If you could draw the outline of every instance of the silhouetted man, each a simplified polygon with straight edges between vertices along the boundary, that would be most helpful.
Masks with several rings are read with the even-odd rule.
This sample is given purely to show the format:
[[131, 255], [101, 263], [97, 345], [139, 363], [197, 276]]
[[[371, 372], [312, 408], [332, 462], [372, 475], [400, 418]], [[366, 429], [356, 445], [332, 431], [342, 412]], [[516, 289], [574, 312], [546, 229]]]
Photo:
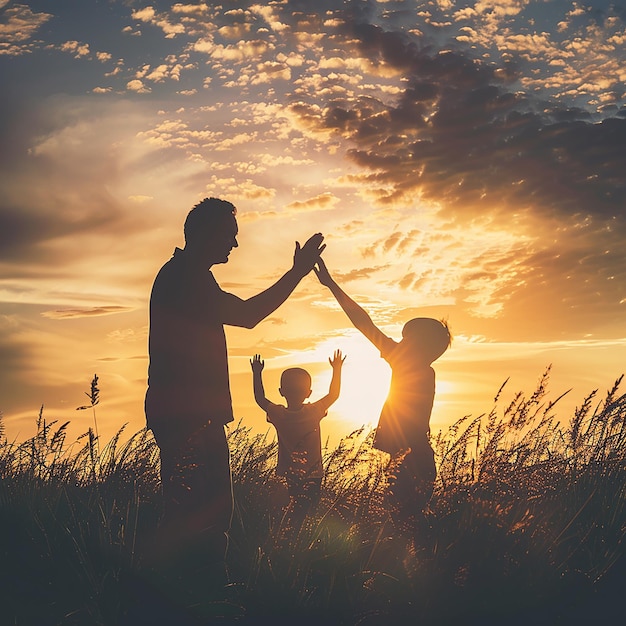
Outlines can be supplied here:
[[324, 247], [322, 234], [314, 234], [302, 247], [296, 242], [292, 268], [268, 289], [246, 300], [224, 291], [219, 286], [209, 268], [214, 265], [228, 262], [229, 253], [238, 246], [236, 209], [230, 202], [208, 197], [192, 208], [184, 224], [185, 248], [175, 248], [173, 257], [161, 268], [154, 282], [150, 301], [149, 376], [145, 407], [148, 426], [153, 432], [161, 453], [161, 474], [164, 502], [164, 516], [156, 549], [160, 559], [174, 569], [215, 566], [215, 571], [224, 571], [224, 560], [233, 507], [229, 452], [224, 426], [233, 420], [224, 324], [252, 328], [279, 307], [293, 291], [303, 277], [311, 271]]

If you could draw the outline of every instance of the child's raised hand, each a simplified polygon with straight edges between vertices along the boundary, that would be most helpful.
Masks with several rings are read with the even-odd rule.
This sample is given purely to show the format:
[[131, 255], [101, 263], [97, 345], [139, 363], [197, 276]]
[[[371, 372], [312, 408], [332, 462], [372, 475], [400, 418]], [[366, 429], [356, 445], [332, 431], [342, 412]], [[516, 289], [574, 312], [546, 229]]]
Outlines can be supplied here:
[[320, 257], [317, 262], [315, 268], [314, 266], [314, 271], [318, 279], [322, 285], [328, 286], [332, 283], [332, 279], [324, 262]]
[[333, 358], [329, 358], [329, 362], [334, 371], [336, 369], [341, 369], [346, 357], [342, 355], [341, 350], [337, 349], [334, 353]]
[[253, 372], [255, 373], [259, 373], [263, 370], [264, 366], [264, 362], [261, 358], [259, 354], [255, 354], [253, 358], [250, 361], [251, 367]]

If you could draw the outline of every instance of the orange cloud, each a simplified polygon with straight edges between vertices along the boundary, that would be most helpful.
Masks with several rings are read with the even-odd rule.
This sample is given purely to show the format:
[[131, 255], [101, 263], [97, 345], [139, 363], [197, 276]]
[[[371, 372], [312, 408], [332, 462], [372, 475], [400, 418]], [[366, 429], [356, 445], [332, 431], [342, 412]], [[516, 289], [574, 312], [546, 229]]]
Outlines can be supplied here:
[[109, 306], [103, 306], [88, 308], [62, 309], [45, 311], [41, 313], [42, 316], [51, 319], [70, 319], [86, 317], [109, 315], [128, 312], [133, 310], [131, 307], [111, 305]]

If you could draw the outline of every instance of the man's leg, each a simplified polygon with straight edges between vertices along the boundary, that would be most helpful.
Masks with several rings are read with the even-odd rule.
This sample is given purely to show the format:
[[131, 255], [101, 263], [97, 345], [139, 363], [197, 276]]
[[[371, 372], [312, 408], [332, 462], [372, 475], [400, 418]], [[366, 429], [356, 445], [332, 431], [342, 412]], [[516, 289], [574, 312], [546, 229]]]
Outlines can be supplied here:
[[321, 496], [321, 489], [322, 477], [313, 477], [305, 480], [303, 485], [302, 492], [304, 498], [307, 503], [307, 512], [316, 507], [320, 500]]
[[229, 450], [223, 426], [207, 426], [182, 443], [175, 445], [170, 441], [157, 438], [161, 453], [161, 474], [163, 494], [163, 516], [151, 551], [145, 559], [163, 583], [163, 587], [188, 605], [198, 603], [214, 594], [220, 595], [227, 581], [225, 558], [233, 505]]
[[187, 468], [189, 508], [192, 534], [198, 537], [206, 552], [207, 559], [214, 562], [224, 562], [228, 543], [228, 536], [233, 514], [233, 496], [229, 449], [224, 427], [209, 425], [201, 430], [192, 442], [192, 448]]

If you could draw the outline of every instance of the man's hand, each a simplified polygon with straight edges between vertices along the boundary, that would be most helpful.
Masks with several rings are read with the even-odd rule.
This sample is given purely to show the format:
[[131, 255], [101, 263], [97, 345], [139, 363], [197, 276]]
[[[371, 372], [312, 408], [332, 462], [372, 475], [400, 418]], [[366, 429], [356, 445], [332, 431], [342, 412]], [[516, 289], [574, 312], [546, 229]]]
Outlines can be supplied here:
[[251, 366], [253, 373], [261, 373], [264, 368], [264, 362], [261, 358], [259, 354], [255, 354], [253, 358], [250, 361]]
[[342, 355], [341, 350], [337, 349], [334, 353], [333, 358], [329, 358], [329, 362], [334, 371], [337, 370], [340, 372], [346, 357]]
[[320, 257], [314, 269], [316, 275], [321, 284], [325, 286], [329, 287], [333, 281], [324, 262]]
[[315, 264], [321, 260], [320, 256], [326, 245], [322, 244], [323, 236], [321, 233], [316, 233], [307, 240], [305, 244], [301, 247], [298, 241], [296, 244], [293, 261], [293, 267], [300, 272], [303, 276], [309, 273], [313, 268]]

